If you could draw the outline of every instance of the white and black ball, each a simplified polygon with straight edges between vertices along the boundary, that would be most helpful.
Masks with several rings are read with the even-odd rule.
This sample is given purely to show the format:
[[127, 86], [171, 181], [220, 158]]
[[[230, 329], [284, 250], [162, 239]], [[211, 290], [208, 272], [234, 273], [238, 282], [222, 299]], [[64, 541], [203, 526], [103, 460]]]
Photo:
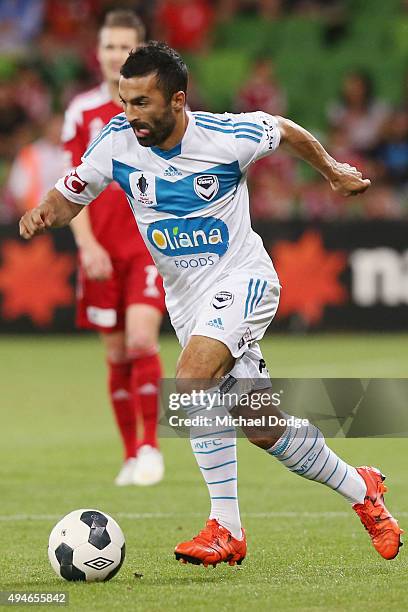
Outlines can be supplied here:
[[69, 513], [57, 523], [51, 532], [49, 540], [48, 554], [51, 565], [59, 576], [70, 581], [107, 581], [114, 577], [122, 566], [125, 556], [125, 540], [122, 530], [114, 519], [105, 513], [91, 509], [79, 509]]

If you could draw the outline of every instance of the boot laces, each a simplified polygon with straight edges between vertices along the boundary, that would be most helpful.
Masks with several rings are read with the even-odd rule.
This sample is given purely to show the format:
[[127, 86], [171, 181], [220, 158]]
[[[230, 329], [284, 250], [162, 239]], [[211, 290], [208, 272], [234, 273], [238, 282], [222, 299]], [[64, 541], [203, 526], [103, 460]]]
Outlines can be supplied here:
[[202, 544], [208, 544], [209, 539], [212, 539], [218, 536], [220, 531], [220, 526], [215, 519], [207, 521], [206, 526], [201, 530], [197, 536], [193, 537], [193, 541]]

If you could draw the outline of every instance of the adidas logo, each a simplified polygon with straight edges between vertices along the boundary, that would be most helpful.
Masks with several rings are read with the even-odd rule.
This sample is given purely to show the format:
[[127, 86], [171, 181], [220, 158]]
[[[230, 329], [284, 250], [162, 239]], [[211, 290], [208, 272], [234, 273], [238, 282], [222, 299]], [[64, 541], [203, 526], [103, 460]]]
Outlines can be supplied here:
[[150, 383], [145, 383], [145, 384], [141, 386], [138, 390], [140, 394], [149, 395], [156, 394], [157, 392], [157, 388], [154, 384]]
[[211, 326], [216, 328], [224, 330], [222, 319], [218, 317], [207, 322], [206, 324], [207, 326]]
[[125, 389], [118, 389], [112, 393], [112, 399], [117, 400], [127, 400], [131, 397], [129, 392]]
[[182, 172], [180, 171], [176, 168], [170, 165], [164, 172], [164, 176], [182, 176]]

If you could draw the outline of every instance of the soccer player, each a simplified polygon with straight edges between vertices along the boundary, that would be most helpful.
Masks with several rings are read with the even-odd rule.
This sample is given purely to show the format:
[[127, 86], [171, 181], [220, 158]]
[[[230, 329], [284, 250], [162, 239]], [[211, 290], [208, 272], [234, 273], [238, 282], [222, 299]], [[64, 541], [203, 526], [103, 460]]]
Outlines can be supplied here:
[[[113, 180], [117, 180], [126, 193], [142, 234], [163, 277], [170, 317], [183, 349], [177, 365], [178, 388], [190, 391], [205, 390], [199, 408], [192, 403], [186, 409], [189, 414], [206, 414], [215, 388], [223, 392], [236, 389], [253, 397], [256, 391], [270, 389], [271, 385], [258, 344], [277, 310], [280, 288], [276, 272], [259, 236], [251, 230], [246, 176], [249, 165], [281, 146], [305, 160], [321, 173], [335, 191], [344, 196], [366, 191], [370, 184], [355, 167], [336, 162], [310, 133], [288, 119], [259, 112], [243, 114], [186, 113], [187, 68], [180, 56], [164, 44], [151, 42], [131, 53], [122, 68], [119, 89], [124, 112], [111, 120], [89, 147], [77, 169], [56, 184], [38, 208], [26, 213], [20, 221], [20, 234], [27, 239], [48, 228], [65, 225]], [[324, 484], [342, 495], [352, 506], [366, 528], [377, 551], [387, 560], [398, 555], [401, 530], [385, 506], [383, 476], [376, 468], [350, 466], [328, 447], [321, 432], [311, 422], [296, 429], [287, 414], [280, 411], [272, 400], [263, 412], [280, 420], [276, 427], [243, 426], [248, 439], [298, 475]], [[196, 564], [241, 563], [246, 554], [246, 536], [241, 526], [237, 495], [236, 433], [234, 428], [213, 425], [197, 433], [197, 428], [192, 428], [191, 445], [208, 489], [211, 502], [210, 517], [202, 531], [191, 540], [179, 544], [175, 549], [176, 559]], [[241, 402], [232, 408], [234, 414], [244, 418], [254, 413]]]
[[[161, 367], [158, 351], [158, 337], [164, 306], [164, 296], [162, 282], [153, 261], [144, 244], [125, 196], [117, 183], [113, 182], [96, 200], [92, 209], [86, 209], [72, 221], [71, 225], [79, 251], [80, 263], [78, 277], [77, 326], [99, 331], [105, 350], [109, 374], [109, 395], [124, 447], [124, 463], [114, 482], [118, 485], [150, 485], [159, 482], [163, 476], [164, 466], [157, 439], [158, 389]], [[113, 10], [107, 14], [99, 33], [97, 53], [104, 80], [101, 85], [76, 97], [67, 109], [62, 136], [69, 169], [79, 165], [83, 154], [105, 124], [121, 111], [118, 89], [121, 66], [131, 50], [138, 47], [144, 41], [144, 26], [135, 13], [127, 10]], [[138, 416], [143, 423], [144, 433], [136, 437]]]

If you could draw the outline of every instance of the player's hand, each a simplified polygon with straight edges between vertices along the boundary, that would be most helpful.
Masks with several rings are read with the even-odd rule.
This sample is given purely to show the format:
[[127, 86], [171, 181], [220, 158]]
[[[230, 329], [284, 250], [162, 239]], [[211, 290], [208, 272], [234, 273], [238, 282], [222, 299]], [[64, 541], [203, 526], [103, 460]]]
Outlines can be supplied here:
[[346, 197], [356, 195], [365, 192], [370, 186], [372, 182], [368, 179], [364, 179], [361, 172], [347, 163], [341, 163], [337, 162], [334, 171], [334, 177], [329, 181], [333, 190], [341, 195]]
[[93, 242], [93, 243], [82, 247], [80, 250], [80, 254], [81, 262], [87, 278], [93, 280], [104, 280], [109, 279], [112, 275], [113, 269], [110, 257], [107, 251], [97, 242]]
[[27, 240], [32, 238], [35, 235], [43, 233], [47, 228], [51, 227], [56, 219], [55, 215], [52, 211], [42, 207], [38, 207], [28, 211], [20, 218], [19, 227], [20, 236]]

